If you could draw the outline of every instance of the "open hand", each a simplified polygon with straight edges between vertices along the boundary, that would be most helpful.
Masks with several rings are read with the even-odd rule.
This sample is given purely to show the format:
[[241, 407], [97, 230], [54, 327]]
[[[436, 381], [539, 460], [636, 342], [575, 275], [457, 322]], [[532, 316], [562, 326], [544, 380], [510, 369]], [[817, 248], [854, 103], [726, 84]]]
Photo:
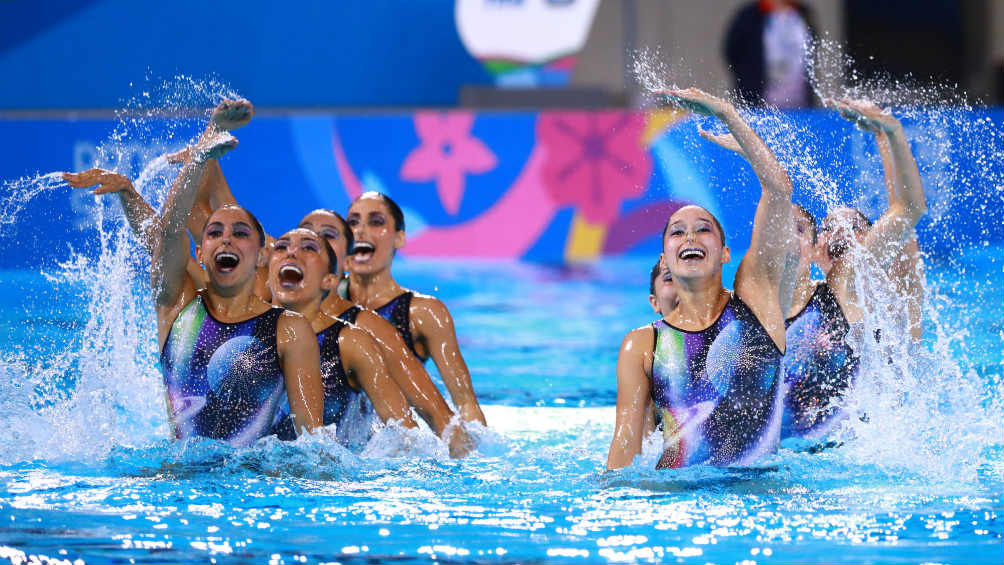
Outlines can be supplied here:
[[891, 133], [900, 127], [900, 122], [887, 110], [883, 110], [873, 103], [865, 100], [854, 100], [845, 98], [841, 100], [827, 99], [823, 101], [827, 106], [837, 110], [841, 116], [853, 122], [862, 130], [876, 133], [880, 132]]
[[711, 116], [721, 116], [732, 106], [728, 102], [722, 99], [711, 95], [697, 88], [689, 88], [684, 90], [665, 90], [655, 91], [655, 94], [663, 96], [672, 103], [682, 108], [699, 114]]
[[98, 195], [123, 191], [134, 191], [134, 188], [130, 180], [124, 175], [114, 172], [101, 169], [95, 168], [89, 170], [77, 173], [62, 173], [63, 179], [71, 186], [75, 188], [88, 188], [97, 185], [93, 192]]
[[701, 137], [724, 148], [735, 152], [745, 157], [745, 152], [731, 133], [717, 134], [713, 134], [703, 129], [699, 129], [698, 132]]

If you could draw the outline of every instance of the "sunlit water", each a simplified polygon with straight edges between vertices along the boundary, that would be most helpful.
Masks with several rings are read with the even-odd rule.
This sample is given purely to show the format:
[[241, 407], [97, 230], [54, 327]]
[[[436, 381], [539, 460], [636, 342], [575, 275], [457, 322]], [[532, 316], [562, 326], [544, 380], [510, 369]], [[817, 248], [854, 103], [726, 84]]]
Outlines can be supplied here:
[[[894, 461], [862, 459], [869, 447], [850, 445], [814, 455], [783, 450], [762, 471], [700, 469], [656, 472], [657, 442], [651, 442], [634, 467], [611, 475], [602, 472], [612, 431], [617, 344], [626, 331], [651, 319], [645, 295], [648, 258], [604, 261], [576, 271], [511, 263], [476, 264], [405, 262], [397, 267], [402, 283], [437, 293], [451, 306], [491, 430], [483, 434], [479, 453], [460, 461], [450, 460], [428, 435], [407, 441], [395, 430], [384, 430], [361, 455], [318, 437], [290, 445], [268, 440], [241, 451], [204, 441], [177, 443], [162, 440], [167, 426], [158, 391], [138, 390], [157, 381], [142, 359], [101, 379], [77, 372], [76, 385], [89, 400], [56, 399], [46, 408], [38, 388], [49, 385], [7, 364], [0, 394], [5, 399], [0, 484], [0, 554], [16, 562], [29, 555], [96, 562], [135, 560], [139, 562], [325, 562], [419, 561], [468, 562], [594, 562], [598, 560], [656, 562], [816, 561], [999, 562], [1002, 554], [1001, 436], [990, 436], [984, 418], [1001, 414], [944, 413], [913, 425], [950, 431], [971, 449], [968, 460], [933, 468], [907, 451]], [[86, 284], [50, 282], [36, 273], [3, 272], [5, 357], [21, 348], [14, 335], [46, 336], [36, 354], [53, 357], [51, 364], [82, 362], [59, 357], [87, 328]], [[983, 282], [981, 293], [952, 296], [956, 310], [944, 313], [950, 324], [971, 329], [952, 365], [963, 365], [982, 398], [947, 398], [947, 407], [993, 402], [1001, 384], [1001, 303], [983, 299], [1001, 295], [1000, 247], [963, 256], [967, 280]], [[932, 264], [928, 278], [954, 280], [956, 275]], [[30, 412], [22, 402], [29, 397], [38, 401]], [[73, 406], [69, 414], [58, 408], [63, 401]], [[71, 371], [50, 374], [74, 379]], [[37, 389], [29, 396], [24, 379]]]

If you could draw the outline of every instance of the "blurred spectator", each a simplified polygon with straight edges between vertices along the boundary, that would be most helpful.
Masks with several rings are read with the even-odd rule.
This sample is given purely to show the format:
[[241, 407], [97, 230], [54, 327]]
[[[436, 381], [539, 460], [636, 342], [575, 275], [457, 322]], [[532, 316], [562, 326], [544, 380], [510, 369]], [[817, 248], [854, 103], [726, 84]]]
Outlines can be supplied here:
[[792, 0], [759, 0], [744, 6], [737, 11], [729, 25], [725, 39], [725, 59], [733, 74], [736, 91], [742, 101], [751, 105], [769, 104], [784, 108], [808, 107], [814, 102], [808, 80], [808, 57], [805, 47], [812, 37], [810, 11], [803, 3]]

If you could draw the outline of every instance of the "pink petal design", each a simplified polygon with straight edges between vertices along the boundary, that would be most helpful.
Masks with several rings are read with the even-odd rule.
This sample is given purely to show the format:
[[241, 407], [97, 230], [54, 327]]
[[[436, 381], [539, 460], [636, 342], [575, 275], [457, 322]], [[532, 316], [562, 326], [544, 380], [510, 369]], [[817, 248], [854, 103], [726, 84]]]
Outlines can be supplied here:
[[438, 176], [444, 165], [444, 156], [439, 145], [422, 144], [410, 152], [403, 163], [400, 175], [402, 179], [417, 182], [424, 182], [432, 180]]
[[539, 143], [548, 148], [549, 158], [542, 171], [543, 181], [557, 204], [575, 204], [579, 212], [591, 223], [611, 224], [618, 217], [621, 200], [641, 195], [651, 173], [651, 158], [639, 142], [646, 122], [643, 114], [612, 111], [590, 114], [578, 112], [542, 113], [538, 119], [537, 134]]
[[476, 173], [483, 173], [491, 170], [495, 168], [497, 164], [497, 157], [485, 144], [475, 137], [468, 136], [462, 139], [458, 139], [453, 151], [453, 156], [458, 164], [461, 164], [466, 171]]
[[423, 145], [427, 144], [438, 145], [444, 136], [443, 119], [441, 112], [431, 111], [421, 111], [415, 113], [414, 120], [416, 133]]
[[437, 190], [441, 202], [445, 210], [452, 215], [455, 215], [459, 209], [464, 190], [464, 172], [458, 167], [449, 167], [441, 170], [437, 180]]
[[436, 180], [437, 190], [444, 209], [452, 215], [458, 213], [464, 192], [466, 172], [483, 173], [495, 168], [498, 161], [493, 152], [480, 140], [470, 135], [474, 120], [473, 112], [418, 112], [414, 118], [416, 133], [421, 141], [420, 145], [409, 153], [402, 166], [400, 175], [403, 180], [418, 182]]
[[469, 136], [471, 130], [475, 119], [473, 112], [469, 111], [453, 111], [442, 114], [442, 122], [439, 126], [443, 129], [444, 137], [456, 139]]
[[[544, 190], [541, 175], [541, 168], [548, 159], [546, 148], [537, 143], [532, 151], [523, 170], [508, 191], [504, 193], [498, 202], [484, 213], [462, 224], [445, 227], [431, 227], [409, 240], [403, 251], [410, 256], [444, 256], [519, 257], [531, 248], [548, 226], [557, 210], [557, 204], [541, 194]], [[521, 225], [520, 229], [497, 229], [507, 225]]]

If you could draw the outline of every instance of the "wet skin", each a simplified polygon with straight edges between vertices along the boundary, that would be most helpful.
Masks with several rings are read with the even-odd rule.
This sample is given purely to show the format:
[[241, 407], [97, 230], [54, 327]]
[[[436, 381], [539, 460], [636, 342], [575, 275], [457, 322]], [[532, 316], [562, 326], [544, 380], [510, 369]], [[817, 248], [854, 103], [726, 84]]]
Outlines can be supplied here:
[[[406, 290], [393, 279], [391, 268], [396, 250], [402, 248], [406, 242], [404, 230], [398, 230], [387, 204], [376, 193], [365, 193], [352, 203], [346, 218], [355, 238], [355, 252], [347, 263], [350, 276], [350, 300], [371, 309], [376, 309], [386, 304]], [[453, 320], [444, 304], [433, 297], [415, 293], [410, 310], [410, 327], [417, 353], [424, 358], [432, 358], [461, 416], [465, 421], [485, 424], [485, 419], [473, 390], [469, 371], [458, 347]]]

